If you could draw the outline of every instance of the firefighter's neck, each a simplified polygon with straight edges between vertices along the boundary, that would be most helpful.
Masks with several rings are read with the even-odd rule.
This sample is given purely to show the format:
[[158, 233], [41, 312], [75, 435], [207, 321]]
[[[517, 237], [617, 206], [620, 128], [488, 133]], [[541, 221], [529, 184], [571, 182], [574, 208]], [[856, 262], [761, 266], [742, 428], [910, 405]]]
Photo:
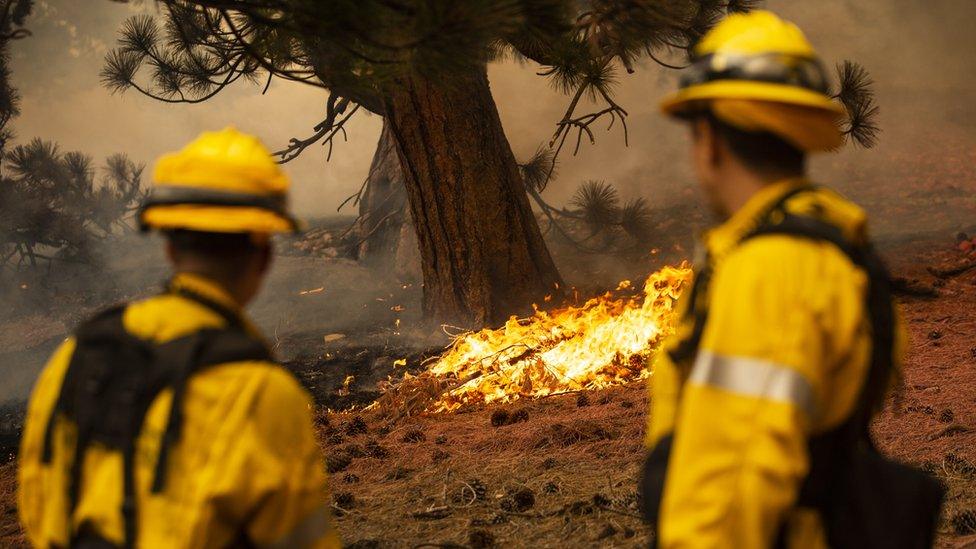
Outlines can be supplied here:
[[271, 260], [271, 247], [267, 246], [254, 253], [236, 258], [233, 262], [197, 253], [177, 251], [171, 243], [167, 243], [167, 256], [175, 274], [192, 274], [209, 280], [224, 290], [237, 306], [244, 308], [255, 297], [268, 270]]
[[179, 274], [189, 274], [206, 279], [223, 290], [236, 306], [243, 308], [255, 297], [263, 274], [253, 269], [245, 269], [241, 272], [229, 273], [226, 269], [218, 268], [204, 261], [198, 262], [190, 258], [181, 258], [181, 260], [173, 263], [174, 273]]
[[254, 284], [247, 282], [239, 277], [233, 277], [221, 276], [221, 274], [207, 269], [202, 269], [188, 268], [185, 266], [174, 271], [178, 274], [190, 274], [207, 280], [222, 289], [238, 308], [244, 308], [251, 300], [254, 296], [253, 288]]
[[766, 186], [788, 179], [802, 177], [803, 173], [785, 170], [770, 170], [758, 171], [750, 168], [733, 158], [729, 158], [723, 164], [713, 190], [713, 200], [720, 216], [724, 219], [730, 217], [746, 205], [752, 197]]

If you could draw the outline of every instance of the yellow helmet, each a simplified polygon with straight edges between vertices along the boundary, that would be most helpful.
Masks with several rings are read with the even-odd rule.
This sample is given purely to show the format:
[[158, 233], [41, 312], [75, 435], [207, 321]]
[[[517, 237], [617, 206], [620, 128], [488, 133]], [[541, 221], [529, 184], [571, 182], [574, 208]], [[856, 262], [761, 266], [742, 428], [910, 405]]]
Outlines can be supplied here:
[[[842, 141], [842, 135], [835, 123], [845, 111], [841, 103], [830, 97], [828, 78], [818, 55], [798, 27], [765, 10], [756, 10], [748, 13], [730, 15], [708, 32], [694, 48], [693, 64], [682, 75], [680, 89], [662, 101], [661, 108], [664, 113], [679, 116], [708, 108], [728, 122], [750, 131], [762, 129], [777, 133], [803, 150], [824, 150], [838, 147]], [[754, 114], [761, 111], [763, 120], [754, 120]], [[767, 127], [772, 120], [777, 121], [774, 128]], [[789, 129], [798, 124], [804, 127]]]
[[154, 170], [152, 191], [137, 213], [142, 229], [183, 229], [207, 232], [242, 233], [273, 233], [299, 230], [299, 223], [287, 210], [287, 194], [291, 183], [265, 146], [255, 137], [229, 127], [220, 131], [203, 133], [180, 151], [163, 155], [157, 162]]

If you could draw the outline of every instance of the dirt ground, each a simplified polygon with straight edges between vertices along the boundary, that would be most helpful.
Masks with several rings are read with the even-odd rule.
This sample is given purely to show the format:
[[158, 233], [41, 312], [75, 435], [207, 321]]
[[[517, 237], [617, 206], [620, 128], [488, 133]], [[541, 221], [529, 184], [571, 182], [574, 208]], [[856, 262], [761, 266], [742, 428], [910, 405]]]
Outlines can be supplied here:
[[[465, 414], [421, 417], [388, 424], [366, 414], [322, 414], [323, 446], [329, 459], [338, 524], [346, 542], [358, 547], [486, 547], [492, 542], [502, 546], [563, 547], [647, 547], [649, 533], [637, 516], [635, 488], [648, 400], [642, 385], [578, 395], [568, 395], [495, 407]], [[893, 401], [876, 426], [876, 439], [890, 455], [926, 468], [944, 481], [950, 490], [939, 532], [938, 547], [976, 547], [976, 382], [976, 271], [938, 283], [939, 298], [902, 298], [902, 306], [911, 339], [900, 401]], [[889, 251], [899, 275], [934, 282], [923, 266], [955, 257], [951, 247], [917, 243]], [[502, 413], [524, 420], [508, 425], [494, 426]]]
[[[637, 513], [636, 477], [642, 455], [641, 442], [648, 403], [643, 385], [638, 385], [489, 407], [467, 413], [435, 415], [388, 421], [368, 412], [320, 410], [317, 420], [329, 471], [336, 522], [345, 542], [351, 547], [484, 547], [493, 546], [570, 547], [643, 547], [650, 538]], [[938, 547], [976, 547], [976, 354], [976, 270], [943, 280], [931, 276], [924, 268], [959, 257], [951, 242], [944, 240], [900, 245], [886, 251], [896, 274], [936, 286], [937, 298], [903, 297], [901, 303], [911, 342], [899, 400], [892, 402], [875, 428], [878, 441], [889, 454], [928, 469], [947, 484], [949, 495], [939, 533]], [[15, 460], [0, 466], [0, 546], [25, 546], [15, 517]]]
[[[642, 385], [493, 406], [466, 413], [422, 416], [390, 422], [366, 412], [326, 410], [368, 403], [396, 358], [408, 356], [412, 365], [444, 341], [405, 336], [419, 318], [419, 288], [375, 280], [375, 275], [356, 265], [307, 257], [280, 258], [267, 288], [251, 312], [282, 356], [317, 398], [320, 438], [330, 475], [334, 513], [343, 540], [351, 547], [645, 547], [650, 535], [637, 515], [636, 481], [648, 402]], [[949, 494], [939, 532], [938, 547], [976, 547], [976, 269], [944, 280], [934, 277], [926, 268], [961, 258], [952, 234], [976, 222], [976, 149], [967, 141], [959, 146], [941, 134], [879, 168], [861, 170], [856, 163], [845, 176], [854, 199], [868, 207], [894, 275], [919, 280], [935, 297], [900, 297], [910, 341], [902, 389], [876, 424], [876, 440], [893, 456], [925, 468], [946, 482]], [[23, 398], [44, 357], [84, 309], [73, 315], [55, 308], [0, 326], [0, 344], [16, 343], [0, 354], [0, 369], [7, 369], [0, 391], [8, 399]], [[25, 547], [15, 512], [15, 442], [18, 411], [0, 405], [0, 547]], [[656, 235], [657, 264], [689, 255], [691, 226], [704, 217], [700, 211], [682, 212], [662, 207]], [[145, 293], [164, 273], [143, 273], [154, 258], [132, 252], [111, 283], [113, 300]], [[586, 260], [554, 250], [567, 279], [613, 284], [620, 279], [619, 264]], [[348, 375], [356, 377], [345, 395], [342, 385]], [[902, 180], [907, 184], [892, 188], [884, 182]]]

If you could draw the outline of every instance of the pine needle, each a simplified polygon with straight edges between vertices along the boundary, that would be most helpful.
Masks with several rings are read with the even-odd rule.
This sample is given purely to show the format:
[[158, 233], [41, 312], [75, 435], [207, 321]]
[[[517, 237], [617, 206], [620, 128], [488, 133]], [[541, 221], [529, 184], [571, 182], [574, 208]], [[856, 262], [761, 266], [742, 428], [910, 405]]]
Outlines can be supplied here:
[[620, 215], [618, 192], [613, 186], [603, 181], [590, 180], [583, 183], [577, 190], [571, 202], [578, 210], [586, 224], [595, 232], [608, 228], [618, 223]]
[[556, 169], [554, 151], [548, 147], [540, 146], [529, 160], [525, 163], [519, 165], [520, 170], [524, 184], [529, 188], [539, 192], [544, 191], [549, 181], [555, 177]]
[[837, 66], [839, 89], [832, 95], [843, 103], [847, 112], [847, 117], [842, 123], [842, 129], [845, 136], [859, 146], [866, 148], [870, 148], [876, 145], [880, 131], [877, 120], [880, 110], [875, 101], [874, 88], [874, 83], [868, 72], [861, 65], [848, 60]]

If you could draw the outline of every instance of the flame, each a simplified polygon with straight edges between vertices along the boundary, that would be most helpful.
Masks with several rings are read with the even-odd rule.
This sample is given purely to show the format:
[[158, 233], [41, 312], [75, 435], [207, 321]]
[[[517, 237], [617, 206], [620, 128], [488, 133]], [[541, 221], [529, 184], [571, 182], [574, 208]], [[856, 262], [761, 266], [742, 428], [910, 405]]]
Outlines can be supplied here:
[[[459, 334], [451, 345], [421, 377], [442, 380], [446, 388], [426, 410], [431, 411], [453, 411], [471, 404], [511, 401], [521, 397], [537, 397], [570, 391], [595, 389], [642, 379], [649, 376], [648, 360], [663, 338], [673, 331], [674, 303], [692, 274], [686, 263], [678, 267], [666, 267], [648, 276], [641, 292], [621, 297], [610, 292], [589, 300], [582, 305], [550, 311], [537, 310], [531, 317], [523, 319], [511, 318], [503, 327]], [[617, 291], [633, 290], [630, 281], [622, 281]]]

